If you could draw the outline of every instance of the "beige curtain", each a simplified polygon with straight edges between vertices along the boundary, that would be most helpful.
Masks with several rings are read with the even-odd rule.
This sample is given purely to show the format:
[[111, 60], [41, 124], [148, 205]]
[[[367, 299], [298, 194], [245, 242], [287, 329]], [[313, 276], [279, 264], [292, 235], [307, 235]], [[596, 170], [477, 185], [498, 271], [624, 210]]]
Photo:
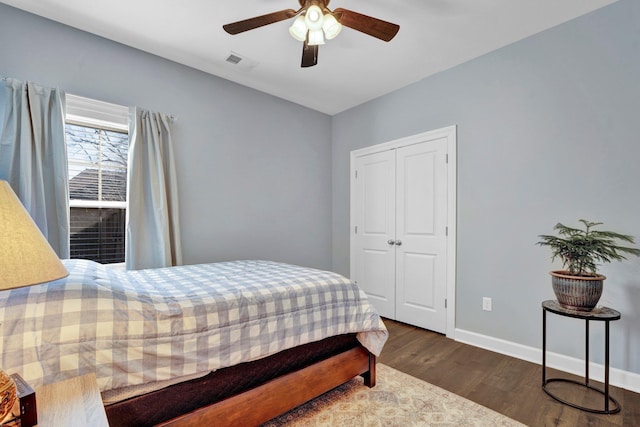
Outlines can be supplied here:
[[157, 268], [182, 264], [182, 252], [180, 240], [176, 176], [173, 153], [171, 131], [172, 118], [165, 114], [143, 110], [136, 107], [131, 109], [130, 128], [130, 141], [128, 172], [128, 199], [126, 233], [126, 252], [125, 256], [127, 269]]
[[58, 89], [46, 88], [30, 82], [24, 82], [11, 78], [0, 78], [0, 179], [7, 180], [22, 203], [60, 258], [70, 258], [69, 229], [69, 208], [67, 156], [64, 128], [64, 93]]

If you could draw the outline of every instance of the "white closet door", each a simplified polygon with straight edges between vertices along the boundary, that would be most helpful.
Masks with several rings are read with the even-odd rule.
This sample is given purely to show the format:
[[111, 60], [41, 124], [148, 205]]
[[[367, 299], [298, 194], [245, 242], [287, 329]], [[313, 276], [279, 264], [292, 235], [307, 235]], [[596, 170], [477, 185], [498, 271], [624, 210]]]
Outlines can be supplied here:
[[382, 316], [395, 319], [395, 247], [393, 243], [395, 238], [395, 151], [384, 151], [379, 153], [356, 158], [355, 165], [354, 197], [355, 221], [357, 228], [354, 232], [354, 256], [352, 269], [353, 279], [367, 294], [371, 302]]
[[442, 333], [446, 332], [446, 303], [447, 239], [446, 235], [447, 219], [447, 167], [446, 163], [447, 143], [446, 138], [440, 139], [399, 148], [397, 154], [396, 264], [396, 319], [400, 321]]

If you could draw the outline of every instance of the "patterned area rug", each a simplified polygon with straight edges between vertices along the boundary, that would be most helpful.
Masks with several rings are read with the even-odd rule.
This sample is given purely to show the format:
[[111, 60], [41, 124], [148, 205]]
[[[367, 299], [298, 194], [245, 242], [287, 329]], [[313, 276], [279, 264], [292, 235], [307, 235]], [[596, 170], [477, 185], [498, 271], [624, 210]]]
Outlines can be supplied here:
[[319, 426], [327, 427], [340, 426], [368, 427], [379, 426], [391, 427], [424, 426], [452, 427], [469, 426], [480, 427], [509, 426], [520, 427], [524, 425], [469, 400], [384, 365], [378, 363], [377, 378], [377, 385], [373, 388], [364, 387], [362, 378], [358, 377], [339, 387], [265, 424], [264, 427], [292, 426], [296, 427]]

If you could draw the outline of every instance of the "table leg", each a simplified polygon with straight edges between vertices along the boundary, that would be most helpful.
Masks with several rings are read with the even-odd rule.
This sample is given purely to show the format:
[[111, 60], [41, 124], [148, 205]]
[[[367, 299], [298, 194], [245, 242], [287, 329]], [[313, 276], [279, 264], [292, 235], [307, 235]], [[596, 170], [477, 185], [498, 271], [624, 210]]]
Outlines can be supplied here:
[[589, 329], [589, 320], [585, 320], [585, 375], [585, 385], [589, 385]]
[[605, 412], [609, 412], [609, 321], [605, 321], [605, 381], [605, 409], [604, 407]]
[[546, 383], [546, 311], [547, 310], [543, 309], [543, 330], [542, 353], [542, 385], [544, 386]]

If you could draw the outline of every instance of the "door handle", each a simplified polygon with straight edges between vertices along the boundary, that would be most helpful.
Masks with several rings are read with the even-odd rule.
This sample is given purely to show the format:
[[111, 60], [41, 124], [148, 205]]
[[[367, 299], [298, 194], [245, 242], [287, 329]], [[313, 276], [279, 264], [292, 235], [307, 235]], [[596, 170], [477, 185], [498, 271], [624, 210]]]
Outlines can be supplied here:
[[400, 240], [396, 240], [395, 243], [395, 245], [400, 246], [402, 245], [402, 242]]
[[390, 239], [386, 242], [390, 245], [394, 245], [395, 243], [396, 242], [392, 239]]

